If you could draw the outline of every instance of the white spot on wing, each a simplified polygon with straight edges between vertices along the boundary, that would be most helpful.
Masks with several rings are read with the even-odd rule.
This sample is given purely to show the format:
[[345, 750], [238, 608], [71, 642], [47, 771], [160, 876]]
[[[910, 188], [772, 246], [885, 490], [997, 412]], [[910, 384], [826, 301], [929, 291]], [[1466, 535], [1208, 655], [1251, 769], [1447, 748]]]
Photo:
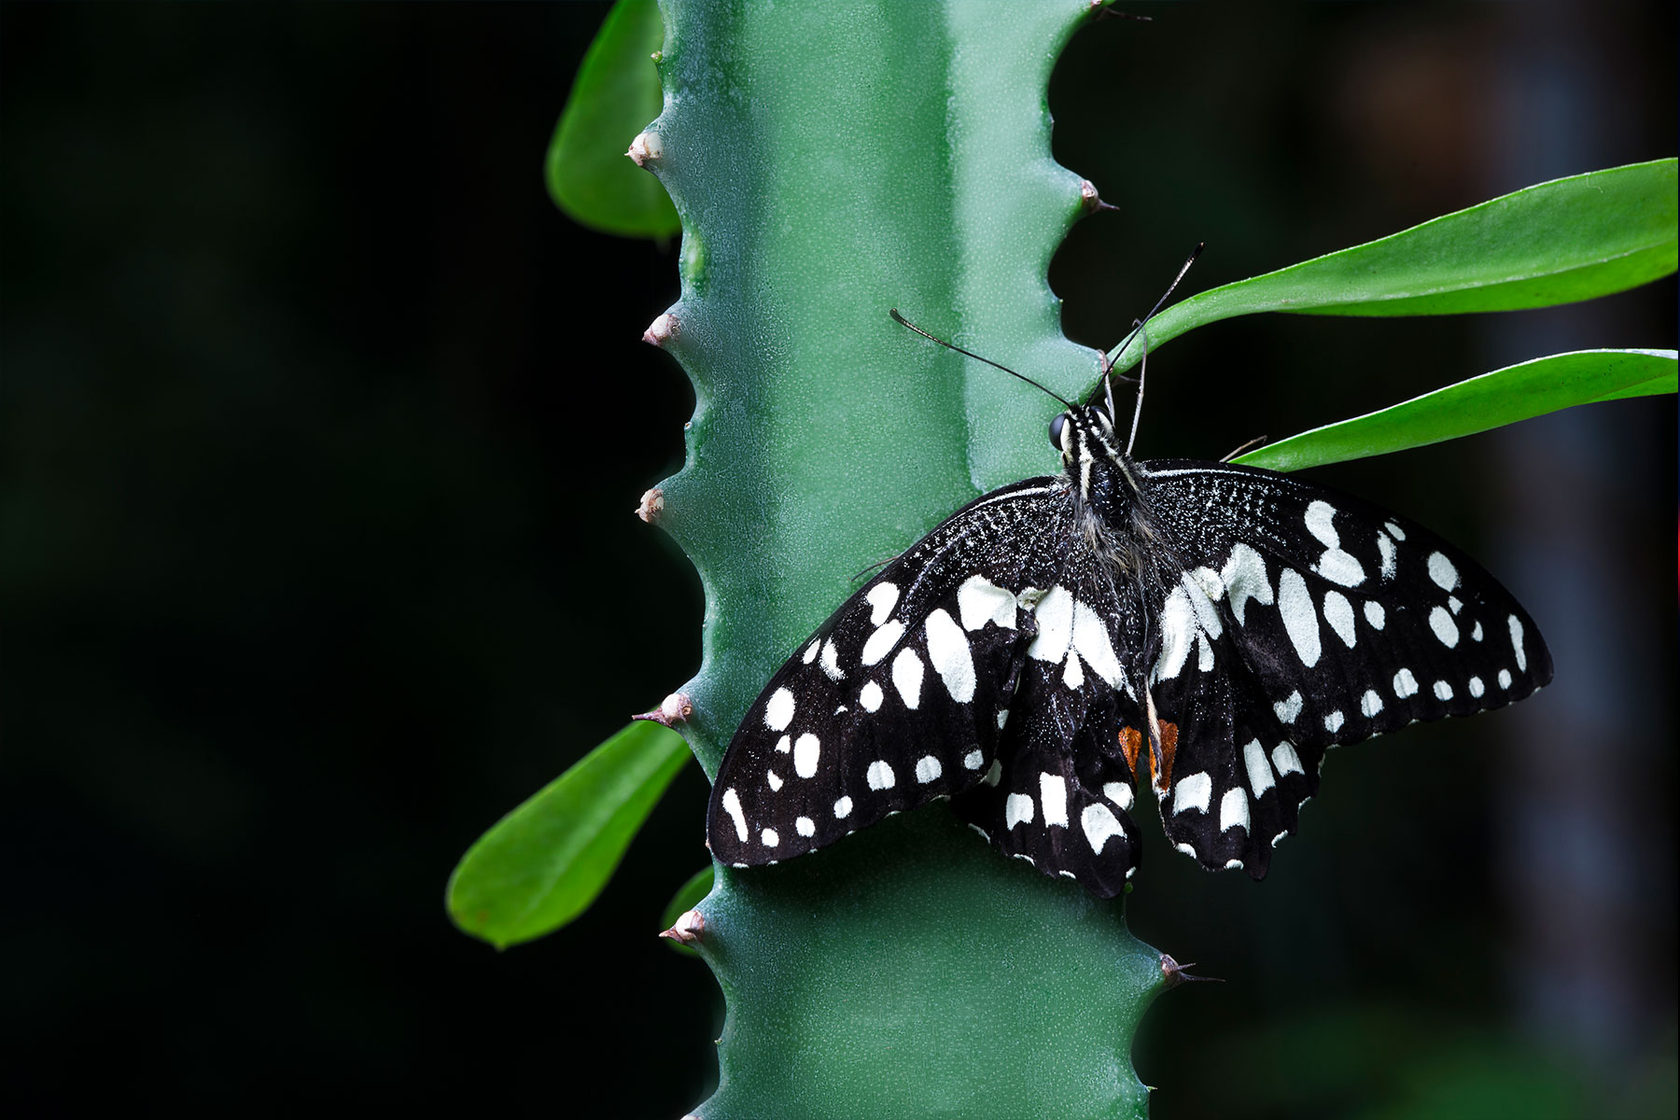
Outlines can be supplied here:
[[1512, 675], [1508, 669], [1500, 669], [1498, 676], [1499, 687], [1504, 690], [1508, 690], [1511, 686], [1512, 682]]
[[1384, 523], [1384, 528], [1396, 541], [1405, 541], [1406, 535], [1399, 525], [1392, 521]]
[[878, 711], [883, 701], [883, 691], [878, 683], [872, 680], [865, 683], [859, 694], [859, 702], [865, 711], [870, 712]]
[[1197, 634], [1198, 671], [1204, 673], [1212, 672], [1214, 666], [1214, 656], [1212, 648], [1205, 634]]
[[1134, 796], [1132, 788], [1128, 784], [1121, 782], [1108, 782], [1103, 787], [1103, 792], [1106, 797], [1124, 810], [1130, 810], [1134, 802]]
[[915, 769], [916, 778], [919, 784], [928, 784], [938, 779], [942, 774], [942, 764], [936, 756], [930, 754], [924, 756], [917, 761]]
[[1060, 662], [1069, 648], [1072, 631], [1073, 596], [1058, 584], [1050, 588], [1038, 602], [1034, 610], [1038, 631], [1027, 651], [1029, 656], [1041, 661]]
[[1243, 749], [1243, 756], [1250, 786], [1256, 799], [1273, 787], [1275, 783], [1270, 764], [1258, 739], [1249, 742]]
[[1288, 636], [1303, 664], [1310, 669], [1316, 664], [1321, 654], [1320, 635], [1316, 611], [1303, 577], [1292, 569], [1285, 569], [1280, 576], [1278, 590], [1278, 607]]
[[1381, 603], [1374, 600], [1367, 600], [1363, 605], [1363, 612], [1367, 622], [1372, 628], [1379, 631], [1383, 630], [1386, 620], [1386, 613]]
[[1286, 741], [1279, 744], [1272, 752], [1272, 761], [1279, 775], [1292, 773], [1304, 775], [1304, 768], [1299, 757], [1292, 744]]
[[1112, 647], [1107, 627], [1100, 616], [1085, 603], [1076, 601], [1073, 606], [1072, 619], [1071, 646], [1096, 674], [1112, 687], [1118, 687], [1123, 672]]
[[1445, 591], [1452, 591], [1458, 586], [1459, 574], [1451, 561], [1440, 552], [1432, 552], [1427, 559], [1427, 568], [1430, 579]]
[[1232, 787], [1222, 795], [1220, 807], [1220, 832], [1238, 828], [1248, 831], [1250, 823], [1250, 818], [1248, 798], [1244, 790], [1239, 787]]
[[1483, 640], [1483, 631], [1481, 622], [1477, 620], [1473, 627], [1471, 636], [1473, 641], [1480, 642]]
[[815, 823], [811, 818], [804, 816], [800, 816], [796, 818], [795, 827], [798, 834], [802, 837], [809, 838], [815, 835]]
[[776, 831], [770, 828], [764, 828], [761, 833], [761, 843], [766, 847], [775, 848], [779, 843], [779, 837]]
[[963, 631], [945, 610], [937, 609], [930, 614], [925, 625], [929, 660], [941, 679], [950, 697], [958, 703], [968, 703], [973, 699], [976, 688], [976, 674], [969, 643]]
[[1386, 535], [1379, 533], [1377, 537], [1377, 543], [1380, 559], [1380, 575], [1383, 580], [1390, 580], [1394, 578], [1397, 569], [1396, 560], [1396, 547], [1392, 540]]
[[795, 772], [802, 779], [812, 778], [817, 772], [820, 750], [820, 742], [816, 734], [804, 733], [795, 741], [793, 749]]
[[1428, 617], [1430, 627], [1436, 638], [1446, 647], [1452, 648], [1457, 645], [1459, 638], [1459, 630], [1450, 613], [1444, 608], [1437, 605], [1432, 608]]
[[1286, 724], [1292, 724], [1299, 715], [1303, 706], [1303, 697], [1298, 690], [1293, 692], [1284, 700], [1274, 704], [1274, 710], [1279, 722]]
[[1526, 671], [1526, 653], [1524, 647], [1524, 628], [1518, 617], [1513, 614], [1508, 617], [1508, 626], [1517, 666], [1519, 671]]
[[1245, 611], [1247, 603], [1251, 599], [1263, 605], [1271, 605], [1274, 599], [1264, 563], [1259, 553], [1246, 544], [1239, 543], [1234, 546], [1221, 574], [1232, 613], [1240, 625], [1245, 625]]
[[1113, 813], [1104, 805], [1099, 802], [1092, 802], [1081, 811], [1081, 827], [1093, 852], [1100, 854], [1107, 840], [1115, 835], [1124, 836], [1125, 830]]
[[1451, 700], [1454, 694], [1454, 691], [1450, 683], [1444, 680], [1438, 680], [1434, 683], [1433, 692], [1438, 699], [1443, 702]]
[[1010, 630], [1016, 628], [1016, 596], [1006, 589], [996, 586], [983, 576], [975, 574], [958, 588], [959, 617], [964, 630], [977, 631], [990, 621]]
[[1339, 536], [1333, 524], [1333, 519], [1336, 511], [1330, 504], [1321, 500], [1313, 500], [1306, 509], [1304, 518], [1306, 526], [1314, 537], [1327, 547], [1334, 548], [1339, 545]]
[[1479, 676], [1471, 676], [1467, 683], [1468, 691], [1473, 698], [1479, 699], [1484, 695], [1485, 689], [1484, 683]]
[[1043, 806], [1045, 826], [1067, 827], [1068, 822], [1067, 811], [1067, 796], [1065, 780], [1060, 776], [1046, 772], [1040, 774], [1040, 793]]
[[1325, 716], [1323, 721], [1326, 731], [1332, 734], [1336, 733], [1340, 729], [1344, 722], [1344, 714], [1339, 710], [1334, 710]]
[[1418, 693], [1418, 683], [1409, 668], [1402, 667], [1395, 675], [1393, 679], [1393, 689], [1397, 698], [1406, 699]]
[[770, 698], [765, 708], [764, 721], [767, 728], [773, 731], [782, 731], [787, 728], [793, 716], [795, 707], [793, 695], [789, 689], [783, 687], [777, 689]]
[[895, 775], [889, 764], [883, 760], [877, 760], [870, 763], [866, 772], [866, 781], [870, 789], [878, 791], [893, 788], [896, 781]]
[[1331, 590], [1324, 595], [1323, 613], [1325, 620], [1347, 648], [1353, 649], [1356, 643], [1355, 620], [1352, 608], [1347, 599], [1339, 592]]
[[972, 770], [978, 770], [985, 760], [982, 752], [977, 749], [966, 754], [963, 759], [963, 765], [965, 769]]
[[1084, 681], [1083, 669], [1077, 651], [1070, 648], [1068, 654], [1063, 676], [1064, 683], [1068, 689], [1076, 691], [1083, 687]]
[[908, 709], [914, 710], [918, 707], [920, 690], [924, 674], [922, 662], [914, 650], [907, 647], [901, 651], [894, 660], [892, 667], [892, 676], [894, 685]]
[[773, 771], [767, 771], [766, 782], [771, 791], [775, 792], [780, 790], [784, 783], [782, 778]]
[[820, 644], [820, 639], [813, 639], [805, 649], [802, 654], [802, 663], [809, 666], [816, 658]]
[[844, 819], [850, 815], [853, 807], [852, 799], [848, 796], [843, 796], [835, 802], [833, 809], [836, 819]]
[[884, 623], [897, 603], [900, 591], [896, 584], [889, 582], [881, 582], [872, 587], [865, 595], [865, 600], [871, 604], [871, 623], [878, 628]]
[[775, 749], [780, 753], [790, 753], [792, 748], [790, 735], [783, 734], [777, 742]]
[[1167, 597], [1159, 617], [1162, 645], [1154, 670], [1154, 679], [1159, 680], [1175, 678], [1182, 669], [1194, 644], [1195, 629], [1194, 614], [1187, 594], [1182, 586], [1176, 586]]
[[1214, 601], [1203, 586], [1191, 574], [1187, 573], [1181, 577], [1181, 582], [1187, 593], [1187, 599], [1195, 615], [1199, 629], [1215, 640], [1221, 635], [1223, 627]]
[[860, 661], [865, 666], [871, 666], [881, 661], [897, 643], [904, 630], [903, 623], [896, 619], [888, 621], [874, 632], [865, 643], [861, 652]]
[[1373, 718], [1383, 710], [1383, 702], [1381, 696], [1374, 690], [1367, 690], [1361, 699], [1361, 714], [1368, 719]]
[[834, 642], [831, 638], [823, 644], [821, 652], [821, 667], [824, 673], [832, 680], [837, 682], [843, 679], [845, 675], [838, 665], [838, 652]]
[[1210, 803], [1212, 787], [1211, 776], [1205, 772], [1200, 772], [1184, 778], [1177, 783], [1174, 794], [1172, 811], [1175, 816], [1183, 812], [1192, 810], [1207, 812]]
[[1034, 818], [1034, 804], [1030, 796], [1011, 792], [1006, 798], [1005, 813], [1005, 820], [1006, 830], [1012, 829], [1021, 822], [1031, 823]]
[[721, 799], [721, 805], [734, 824], [739, 842], [746, 843], [748, 836], [748, 831], [739, 797], [736, 789], [732, 787], [725, 790]]

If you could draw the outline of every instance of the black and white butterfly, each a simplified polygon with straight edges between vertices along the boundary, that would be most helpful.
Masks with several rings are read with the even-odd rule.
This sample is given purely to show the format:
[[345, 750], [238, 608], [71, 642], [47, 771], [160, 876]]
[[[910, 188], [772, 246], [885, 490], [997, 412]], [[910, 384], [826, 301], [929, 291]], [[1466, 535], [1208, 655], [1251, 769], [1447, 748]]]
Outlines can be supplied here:
[[772, 678], [741, 723], [716, 776], [708, 818], [708, 843], [717, 859], [736, 866], [769, 864], [821, 848], [888, 815], [941, 798], [1001, 851], [1108, 898], [1120, 892], [1139, 862], [1139, 833], [1131, 815], [1141, 780], [1155, 793], [1168, 838], [1207, 869], [1244, 867], [1256, 880], [1267, 872], [1273, 846], [1295, 830], [1301, 805], [1317, 791], [1325, 750], [1428, 720], [1473, 714], [1521, 699], [1551, 680], [1552, 660], [1531, 618], [1502, 586], [1467, 556], [1420, 526], [1359, 500], [1281, 473], [1213, 461], [1131, 459], [1116, 437], [1112, 399], [1104, 405], [1070, 405], [1049, 428], [1064, 471], [998, 489], [961, 508], [885, 568], [835, 612]]

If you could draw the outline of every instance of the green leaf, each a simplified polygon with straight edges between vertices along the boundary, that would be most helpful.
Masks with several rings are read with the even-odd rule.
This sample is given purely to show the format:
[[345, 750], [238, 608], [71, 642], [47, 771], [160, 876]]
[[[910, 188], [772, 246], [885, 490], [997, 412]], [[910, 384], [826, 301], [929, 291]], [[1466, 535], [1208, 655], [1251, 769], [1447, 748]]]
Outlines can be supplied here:
[[[1672, 158], [1583, 174], [1536, 185], [1436, 219], [1377, 240], [1204, 292], [1171, 306], [1149, 322], [1148, 345], [1154, 348], [1186, 331], [1220, 319], [1266, 311], [1365, 316], [1431, 315], [1535, 308], [1595, 298], [1631, 288], [1677, 271], [1677, 161]], [[1144, 352], [1135, 344], [1116, 368], [1130, 368]]]
[[502, 948], [540, 937], [570, 922], [590, 905], [611, 876], [632, 839], [667, 786], [690, 756], [682, 737], [658, 724], [639, 720], [618, 732], [497, 823], [468, 850], [453, 874], [447, 890], [447, 907], [458, 928]]
[[[662, 929], [669, 930], [674, 926], [681, 915], [697, 907], [712, 890], [714, 882], [714, 869], [708, 865], [697, 872], [680, 887], [667, 905], [661, 919]], [[667, 944], [674, 950], [690, 956], [697, 956], [693, 949], [675, 940], [668, 940]]]
[[1372, 413], [1304, 432], [1238, 457], [1234, 462], [1286, 471], [1394, 452], [1469, 435], [1581, 404], [1676, 391], [1676, 350], [1587, 350], [1539, 358], [1475, 377]]
[[580, 68], [548, 151], [545, 173], [551, 197], [564, 212], [582, 224], [609, 233], [632, 237], [663, 238], [675, 235], [681, 227], [676, 212], [659, 181], [625, 156], [630, 143], [661, 110], [663, 100], [656, 66], [649, 55], [660, 50], [664, 39], [663, 21], [655, 0], [618, 0], [606, 17]]

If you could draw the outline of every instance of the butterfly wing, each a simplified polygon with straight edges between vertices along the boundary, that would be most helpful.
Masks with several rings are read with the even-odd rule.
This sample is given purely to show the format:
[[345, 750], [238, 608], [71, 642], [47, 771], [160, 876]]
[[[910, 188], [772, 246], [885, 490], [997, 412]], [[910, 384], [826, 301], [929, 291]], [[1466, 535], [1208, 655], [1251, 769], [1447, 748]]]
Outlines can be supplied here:
[[716, 775], [708, 817], [708, 843], [719, 860], [736, 865], [760, 865], [811, 852], [884, 817], [970, 788], [990, 774], [997, 756], [1000, 714], [1010, 707], [1027, 645], [1035, 633], [1032, 613], [1017, 598], [1024, 588], [1045, 585], [1057, 570], [1069, 515], [1066, 486], [1059, 480], [1041, 477], [995, 491], [956, 512], [847, 600], [775, 675], [747, 712]]
[[1088, 548], [1070, 548], [1062, 571], [1035, 604], [1036, 632], [1022, 659], [1014, 703], [1001, 728], [997, 771], [952, 807], [1005, 854], [1025, 859], [1041, 872], [1075, 879], [1099, 898], [1118, 894], [1138, 864], [1139, 834], [1129, 813], [1134, 797], [1132, 761], [1121, 747], [1130, 740], [1134, 755], [1139, 733], [1133, 729], [1128, 740], [1120, 728], [1142, 726], [1136, 654], [1145, 628], [1142, 604]]
[[1551, 680], [1551, 657], [1532, 619], [1501, 585], [1469, 557], [1422, 527], [1356, 499], [1283, 474], [1235, 465], [1166, 460], [1142, 464], [1144, 494], [1168, 541], [1178, 579], [1167, 588], [1159, 612], [1159, 650], [1150, 687], [1161, 718], [1177, 726], [1176, 753], [1166, 781], [1156, 785], [1169, 838], [1209, 868], [1241, 863], [1257, 878], [1264, 875], [1272, 846], [1295, 829], [1300, 802], [1315, 792], [1324, 751], [1421, 721], [1473, 714], [1519, 700]]

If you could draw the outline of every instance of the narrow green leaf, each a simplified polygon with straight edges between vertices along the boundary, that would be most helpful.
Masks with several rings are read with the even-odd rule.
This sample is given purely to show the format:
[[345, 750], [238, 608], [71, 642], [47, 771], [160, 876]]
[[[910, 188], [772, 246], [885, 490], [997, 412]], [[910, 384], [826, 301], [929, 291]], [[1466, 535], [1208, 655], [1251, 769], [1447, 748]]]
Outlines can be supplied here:
[[[714, 882], [714, 869], [709, 864], [696, 873], [679, 888], [665, 908], [661, 920], [661, 928], [667, 930], [673, 927], [682, 914], [697, 907], [702, 900], [711, 892]], [[667, 944], [676, 951], [691, 956], [699, 955], [691, 948], [675, 940], [667, 940]]]
[[446, 894], [451, 917], [461, 930], [503, 948], [545, 935], [573, 920], [591, 904], [614, 872], [627, 847], [667, 786], [690, 756], [682, 737], [657, 724], [640, 720], [614, 735], [496, 824], [468, 850], [452, 876]]
[[[1387, 237], [1204, 292], [1173, 305], [1149, 322], [1148, 343], [1154, 348], [1186, 331], [1220, 319], [1266, 311], [1367, 316], [1425, 315], [1509, 310], [1562, 304], [1617, 293], [1677, 271], [1677, 184], [1675, 158], [1593, 172], [1536, 185], [1424, 223]], [[1144, 347], [1134, 344], [1117, 368], [1130, 368], [1142, 354]]]
[[604, 232], [633, 237], [660, 238], [674, 236], [681, 226], [675, 210], [659, 181], [625, 156], [630, 143], [661, 110], [663, 101], [656, 67], [650, 56], [664, 45], [664, 24], [655, 0], [618, 0], [607, 16], [580, 67], [547, 154], [546, 177], [551, 197], [566, 214], [583, 224]]
[[1301, 433], [1237, 458], [1234, 462], [1286, 471], [1394, 452], [1473, 434], [1576, 405], [1639, 395], [1676, 391], [1676, 350], [1588, 350], [1543, 357], [1462, 381], [1382, 410]]

